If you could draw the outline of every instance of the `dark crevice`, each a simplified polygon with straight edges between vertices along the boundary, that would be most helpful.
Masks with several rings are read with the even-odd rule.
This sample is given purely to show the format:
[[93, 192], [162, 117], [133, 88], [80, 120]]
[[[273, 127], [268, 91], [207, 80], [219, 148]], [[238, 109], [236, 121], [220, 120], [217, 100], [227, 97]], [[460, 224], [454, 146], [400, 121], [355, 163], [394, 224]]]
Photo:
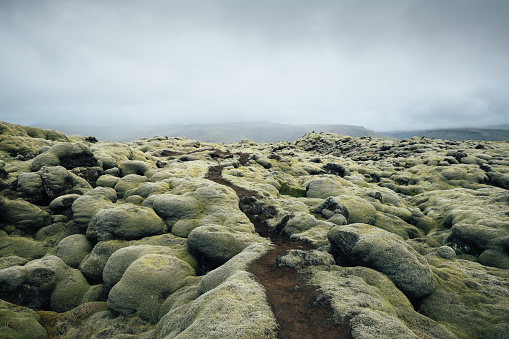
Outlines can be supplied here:
[[[317, 338], [351, 338], [350, 327], [347, 322], [338, 324], [333, 321], [333, 311], [331, 307], [329, 298], [321, 292], [318, 287], [306, 283], [306, 277], [290, 267], [282, 267], [278, 265], [279, 258], [291, 249], [300, 249], [304, 250], [313, 248], [312, 244], [302, 241], [292, 241], [282, 230], [292, 215], [285, 216], [275, 227], [270, 227], [266, 221], [276, 215], [276, 209], [272, 206], [263, 206], [260, 202], [262, 198], [255, 192], [238, 187], [221, 177], [224, 166], [215, 166], [210, 167], [206, 178], [215, 182], [232, 188], [240, 198], [240, 208], [254, 225], [256, 230], [261, 237], [270, 238], [274, 246], [261, 258], [250, 266], [248, 270], [265, 289], [268, 301], [276, 318], [278, 325], [278, 338], [282, 339]], [[244, 154], [241, 164], [247, 161], [249, 154]]]

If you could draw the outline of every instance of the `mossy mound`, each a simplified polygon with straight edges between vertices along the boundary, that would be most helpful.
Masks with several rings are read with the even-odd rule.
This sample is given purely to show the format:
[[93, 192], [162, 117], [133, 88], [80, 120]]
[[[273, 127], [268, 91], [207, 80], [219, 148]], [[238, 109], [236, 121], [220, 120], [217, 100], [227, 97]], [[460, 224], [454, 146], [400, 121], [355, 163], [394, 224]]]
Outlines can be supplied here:
[[183, 338], [222, 338], [226, 337], [233, 338], [276, 338], [277, 324], [266, 299], [263, 287], [255, 281], [251, 275], [244, 271], [238, 271], [220, 285], [190, 302], [172, 308], [159, 322], [152, 334], [154, 338], [176, 337]]
[[34, 311], [28, 308], [22, 307], [0, 300], [0, 337], [8, 339], [45, 339], [49, 337], [48, 334], [40, 322], [40, 316]]
[[2, 257], [15, 256], [30, 260], [42, 257], [52, 249], [52, 247], [48, 246], [49, 244], [31, 239], [32, 238], [17, 236], [11, 236], [7, 235], [4, 231], [0, 231], [0, 254]]
[[163, 300], [185, 284], [187, 283], [187, 278], [195, 275], [194, 269], [187, 263], [173, 256], [158, 254], [146, 254], [131, 263], [122, 276], [119, 282], [113, 287], [109, 293], [107, 303], [108, 307], [119, 313], [126, 315], [136, 313], [143, 319], [154, 322], [158, 321], [158, 310]]
[[167, 231], [167, 226], [155, 212], [150, 208], [128, 204], [99, 210], [92, 219], [86, 232], [87, 237], [99, 241], [112, 240], [116, 239], [125, 240], [131, 240], [161, 234]]
[[[509, 323], [509, 276], [507, 270], [492, 268], [468, 261], [459, 259], [451, 261], [431, 254], [427, 259], [430, 263], [437, 280], [437, 287], [434, 292], [422, 300], [419, 307], [419, 312], [437, 321], [461, 338], [487, 338], [489, 332], [492, 337], [502, 338], [508, 334], [503, 329], [503, 325]], [[494, 333], [499, 333], [495, 337]]]
[[343, 321], [349, 319], [353, 338], [455, 338], [453, 334], [438, 323], [415, 312], [412, 305], [402, 292], [395, 286], [393, 282], [384, 275], [372, 269], [361, 267], [316, 266], [311, 269], [312, 275], [311, 282], [319, 286], [322, 291], [331, 299], [331, 304], [337, 321]]

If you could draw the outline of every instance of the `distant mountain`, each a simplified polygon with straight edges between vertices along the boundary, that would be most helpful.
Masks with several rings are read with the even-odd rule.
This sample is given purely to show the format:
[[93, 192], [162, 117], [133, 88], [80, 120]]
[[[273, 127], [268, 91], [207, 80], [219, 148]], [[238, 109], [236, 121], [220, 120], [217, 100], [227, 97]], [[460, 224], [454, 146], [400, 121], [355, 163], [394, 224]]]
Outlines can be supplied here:
[[484, 128], [480, 129], [468, 128], [446, 129], [419, 130], [413, 131], [405, 131], [383, 132], [385, 135], [401, 139], [416, 136], [420, 137], [425, 136], [432, 138], [439, 139], [468, 140], [475, 140], [498, 141], [509, 140], [509, 128], [505, 129], [502, 127], [507, 125], [500, 125], [499, 128]]
[[509, 130], [509, 123], [507, 124], [503, 124], [491, 126], [486, 126], [482, 128], [493, 129], [502, 129]]
[[180, 136], [204, 142], [229, 143], [238, 142], [242, 140], [251, 140], [257, 142], [296, 141], [308, 132], [329, 132], [356, 137], [368, 136], [386, 138], [386, 136], [359, 126], [346, 125], [310, 124], [303, 125], [283, 124], [267, 122], [243, 122], [237, 123], [190, 125], [126, 126], [99, 126], [57, 125], [39, 124], [35, 127], [60, 130], [68, 135], [79, 134], [83, 136], [94, 136], [100, 140], [106, 141], [125, 142], [133, 141], [143, 137], [164, 136], [174, 137]]

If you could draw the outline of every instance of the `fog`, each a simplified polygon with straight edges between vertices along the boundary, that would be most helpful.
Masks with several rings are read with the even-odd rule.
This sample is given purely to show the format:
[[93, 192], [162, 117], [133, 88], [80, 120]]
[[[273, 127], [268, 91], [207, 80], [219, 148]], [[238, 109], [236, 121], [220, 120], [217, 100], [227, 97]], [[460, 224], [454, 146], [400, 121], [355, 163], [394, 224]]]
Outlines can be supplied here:
[[266, 121], [300, 124], [318, 123], [359, 125], [376, 131], [493, 125], [509, 123], [509, 2], [505, 0], [476, 1], [470, 0], [371, 0], [324, 0], [312, 1], [290, 0], [241, 0], [63, 1], [6, 1], [0, 3], [0, 120], [27, 125], [38, 124], [132, 125], [174, 123], [217, 123], [247, 121]]

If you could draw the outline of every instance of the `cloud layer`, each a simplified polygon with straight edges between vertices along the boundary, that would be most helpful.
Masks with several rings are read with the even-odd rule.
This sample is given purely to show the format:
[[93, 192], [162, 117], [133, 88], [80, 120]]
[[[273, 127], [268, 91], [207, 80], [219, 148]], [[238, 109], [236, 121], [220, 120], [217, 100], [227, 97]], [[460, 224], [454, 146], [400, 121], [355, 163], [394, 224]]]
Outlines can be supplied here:
[[22, 124], [47, 123], [198, 123], [262, 120], [290, 123], [329, 123], [361, 125], [376, 130], [488, 125], [508, 123], [509, 79], [509, 2], [502, 0], [479, 1], [475, 0], [387, 0], [326, 0], [308, 1], [286, 0], [230, 0], [72, 1], [55, 0], [51, 1], [0, 1], [0, 120]]

